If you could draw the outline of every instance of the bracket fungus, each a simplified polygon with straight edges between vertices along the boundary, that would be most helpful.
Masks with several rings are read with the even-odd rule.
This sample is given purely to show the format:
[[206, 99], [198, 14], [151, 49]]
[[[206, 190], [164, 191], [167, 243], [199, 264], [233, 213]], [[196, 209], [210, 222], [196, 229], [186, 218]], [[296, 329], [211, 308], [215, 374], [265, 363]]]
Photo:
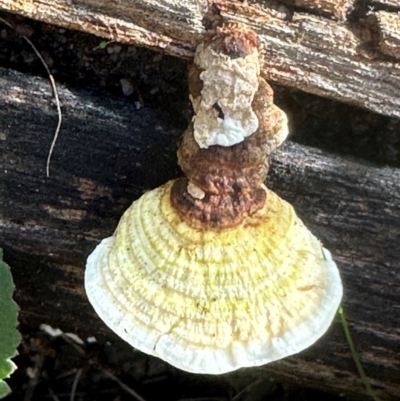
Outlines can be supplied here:
[[207, 34], [197, 49], [193, 65], [189, 69], [190, 95], [195, 114], [180, 143], [178, 161], [185, 176], [146, 193], [125, 212], [113, 236], [102, 241], [88, 258], [85, 276], [86, 293], [95, 310], [108, 326], [135, 348], [158, 357], [183, 370], [198, 373], [220, 374], [243, 367], [262, 365], [301, 351], [309, 346], [325, 333], [332, 321], [342, 297], [342, 286], [338, 270], [329, 253], [296, 216], [293, 207], [263, 185], [268, 169], [268, 156], [285, 138], [288, 132], [286, 115], [273, 103], [273, 92], [265, 80], [259, 76], [258, 42], [254, 32], [237, 25], [226, 24]]

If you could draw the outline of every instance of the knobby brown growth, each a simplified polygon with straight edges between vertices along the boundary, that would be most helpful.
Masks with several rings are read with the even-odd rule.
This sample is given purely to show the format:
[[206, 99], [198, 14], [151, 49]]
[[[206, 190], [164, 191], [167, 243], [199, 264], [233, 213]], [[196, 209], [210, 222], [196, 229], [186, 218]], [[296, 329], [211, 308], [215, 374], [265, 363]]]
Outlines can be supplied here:
[[[189, 126], [183, 136], [178, 151], [178, 161], [186, 177], [176, 181], [171, 191], [171, 203], [183, 220], [192, 226], [210, 229], [220, 229], [237, 226], [246, 216], [254, 213], [263, 207], [266, 200], [265, 192], [261, 187], [267, 175], [269, 163], [267, 155], [283, 141], [287, 133], [287, 120], [283, 112], [273, 104], [273, 91], [266, 81], [258, 75], [258, 88], [251, 102], [251, 107], [258, 120], [258, 129], [242, 141], [232, 146], [213, 145], [207, 148], [200, 147], [195, 138], [193, 121]], [[206, 35], [203, 43], [205, 48], [210, 47], [217, 54], [224, 54], [232, 60], [243, 58], [257, 51], [258, 41], [253, 32], [233, 23], [225, 25]], [[189, 86], [192, 102], [196, 102], [203, 90], [203, 83], [201, 75], [204, 70], [194, 63], [189, 68]], [[213, 107], [221, 120], [225, 118], [224, 114], [216, 101]], [[187, 189], [189, 184], [199, 190], [200, 196]], [[222, 74], [215, 79], [222, 79], [221, 86], [225, 77]], [[235, 92], [231, 99], [235, 102]], [[226, 89], [234, 91], [236, 88]]]

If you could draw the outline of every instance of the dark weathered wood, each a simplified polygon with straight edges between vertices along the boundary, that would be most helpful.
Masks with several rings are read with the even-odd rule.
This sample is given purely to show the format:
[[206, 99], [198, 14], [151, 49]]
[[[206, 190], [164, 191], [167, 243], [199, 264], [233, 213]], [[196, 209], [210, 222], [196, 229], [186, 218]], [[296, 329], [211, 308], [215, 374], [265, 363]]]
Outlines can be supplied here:
[[371, 4], [371, 5], [376, 6], [384, 7], [387, 6], [393, 7], [395, 9], [400, 10], [400, 5], [398, 0], [373, 0]]
[[[400, 64], [388, 58], [386, 53], [378, 50], [381, 43], [389, 43], [390, 39], [380, 42], [375, 33], [380, 29], [376, 22], [371, 26], [362, 22], [367, 13], [365, 2], [346, 0], [286, 0], [288, 7], [273, 1], [260, 1], [213, 0], [226, 21], [236, 21], [246, 24], [258, 33], [263, 50], [262, 74], [269, 80], [279, 84], [297, 88], [307, 92], [354, 104], [388, 116], [400, 118]], [[144, 45], [182, 58], [191, 58], [198, 38], [205, 33], [202, 22], [208, 1], [188, 0], [184, 2], [173, 0], [123, 0], [119, 1], [99, 0], [34, 0], [0, 0], [0, 9], [9, 11], [52, 24], [84, 31], [115, 41]], [[385, 24], [386, 37], [396, 37], [396, 25]], [[390, 4], [398, 0], [388, 0], [378, 6], [397, 16]], [[318, 10], [332, 18], [326, 18], [318, 14]], [[350, 12], [352, 18], [346, 19]]]
[[280, 2], [289, 6], [294, 6], [304, 8], [321, 14], [322, 15], [332, 17], [338, 20], [345, 20], [348, 14], [354, 9], [355, 5], [355, 0], [281, 0]]
[[400, 13], [392, 13], [384, 11], [380, 11], [375, 13], [374, 14], [378, 25], [379, 37], [379, 46], [382, 52], [390, 56], [400, 59]]
[[[0, 69], [0, 245], [5, 251], [5, 260], [11, 265], [17, 287], [16, 298], [21, 307], [21, 321], [31, 327], [45, 323], [82, 336], [94, 335], [102, 341], [110, 339], [115, 347], [124, 349], [126, 358], [135, 358], [141, 363], [155, 360], [130, 349], [103, 325], [87, 302], [83, 287], [84, 261], [100, 239], [111, 235], [124, 209], [146, 189], [154, 187], [179, 174], [175, 157], [175, 143], [183, 128], [173, 125], [176, 118], [146, 109], [137, 110], [130, 102], [59, 88], [64, 116], [64, 121], [51, 166], [51, 178], [45, 178], [45, 162], [57, 119], [48, 82]], [[335, 156], [312, 148], [288, 143], [273, 156], [268, 185], [293, 204], [304, 221], [332, 252], [341, 270], [345, 289], [344, 306], [362, 363], [382, 400], [400, 400], [400, 247], [400, 169], [381, 168], [356, 159]], [[290, 380], [302, 385], [367, 398], [337, 318], [328, 333], [312, 347], [298, 355], [257, 369], [244, 369], [222, 377], [198, 377], [209, 386], [217, 386], [223, 379], [234, 385], [239, 382], [248, 384], [259, 378], [276, 378]], [[192, 377], [161, 363], [161, 369], [172, 373], [175, 378]]]

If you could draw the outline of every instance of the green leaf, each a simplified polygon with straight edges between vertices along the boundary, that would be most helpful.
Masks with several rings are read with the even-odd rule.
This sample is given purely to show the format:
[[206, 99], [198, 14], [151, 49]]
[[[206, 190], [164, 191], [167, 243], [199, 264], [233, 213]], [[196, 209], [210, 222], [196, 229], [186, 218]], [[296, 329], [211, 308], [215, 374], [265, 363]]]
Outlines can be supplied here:
[[21, 336], [17, 329], [18, 321], [18, 314], [19, 308], [12, 298], [15, 286], [14, 286], [9, 266], [3, 261], [3, 252], [0, 247], [0, 398], [5, 397], [10, 391], [10, 389], [3, 379], [8, 378], [16, 368], [15, 364], [9, 359], [17, 355], [17, 348], [21, 340]]
[[100, 50], [101, 50], [105, 49], [108, 45], [109, 44], [114, 42], [114, 40], [110, 40], [112, 41], [104, 41], [100, 42], [100, 44], [94, 48], [93, 47], [93, 51]]

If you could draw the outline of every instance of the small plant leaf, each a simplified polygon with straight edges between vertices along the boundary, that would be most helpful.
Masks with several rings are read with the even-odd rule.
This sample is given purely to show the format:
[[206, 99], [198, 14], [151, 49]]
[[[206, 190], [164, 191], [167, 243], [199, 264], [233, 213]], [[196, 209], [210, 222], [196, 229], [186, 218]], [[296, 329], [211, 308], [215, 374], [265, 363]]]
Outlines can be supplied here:
[[100, 42], [100, 44], [94, 48], [93, 47], [93, 51], [100, 50], [101, 50], [105, 49], [108, 45], [109, 44], [115, 42], [112, 40], [110, 41], [104, 41]]
[[18, 314], [19, 308], [12, 298], [15, 286], [14, 286], [9, 266], [3, 261], [3, 253], [0, 247], [0, 398], [5, 397], [10, 391], [9, 386], [2, 380], [9, 377], [16, 368], [16, 365], [9, 359], [17, 355], [17, 347], [21, 340], [21, 336], [17, 329], [18, 321]]

